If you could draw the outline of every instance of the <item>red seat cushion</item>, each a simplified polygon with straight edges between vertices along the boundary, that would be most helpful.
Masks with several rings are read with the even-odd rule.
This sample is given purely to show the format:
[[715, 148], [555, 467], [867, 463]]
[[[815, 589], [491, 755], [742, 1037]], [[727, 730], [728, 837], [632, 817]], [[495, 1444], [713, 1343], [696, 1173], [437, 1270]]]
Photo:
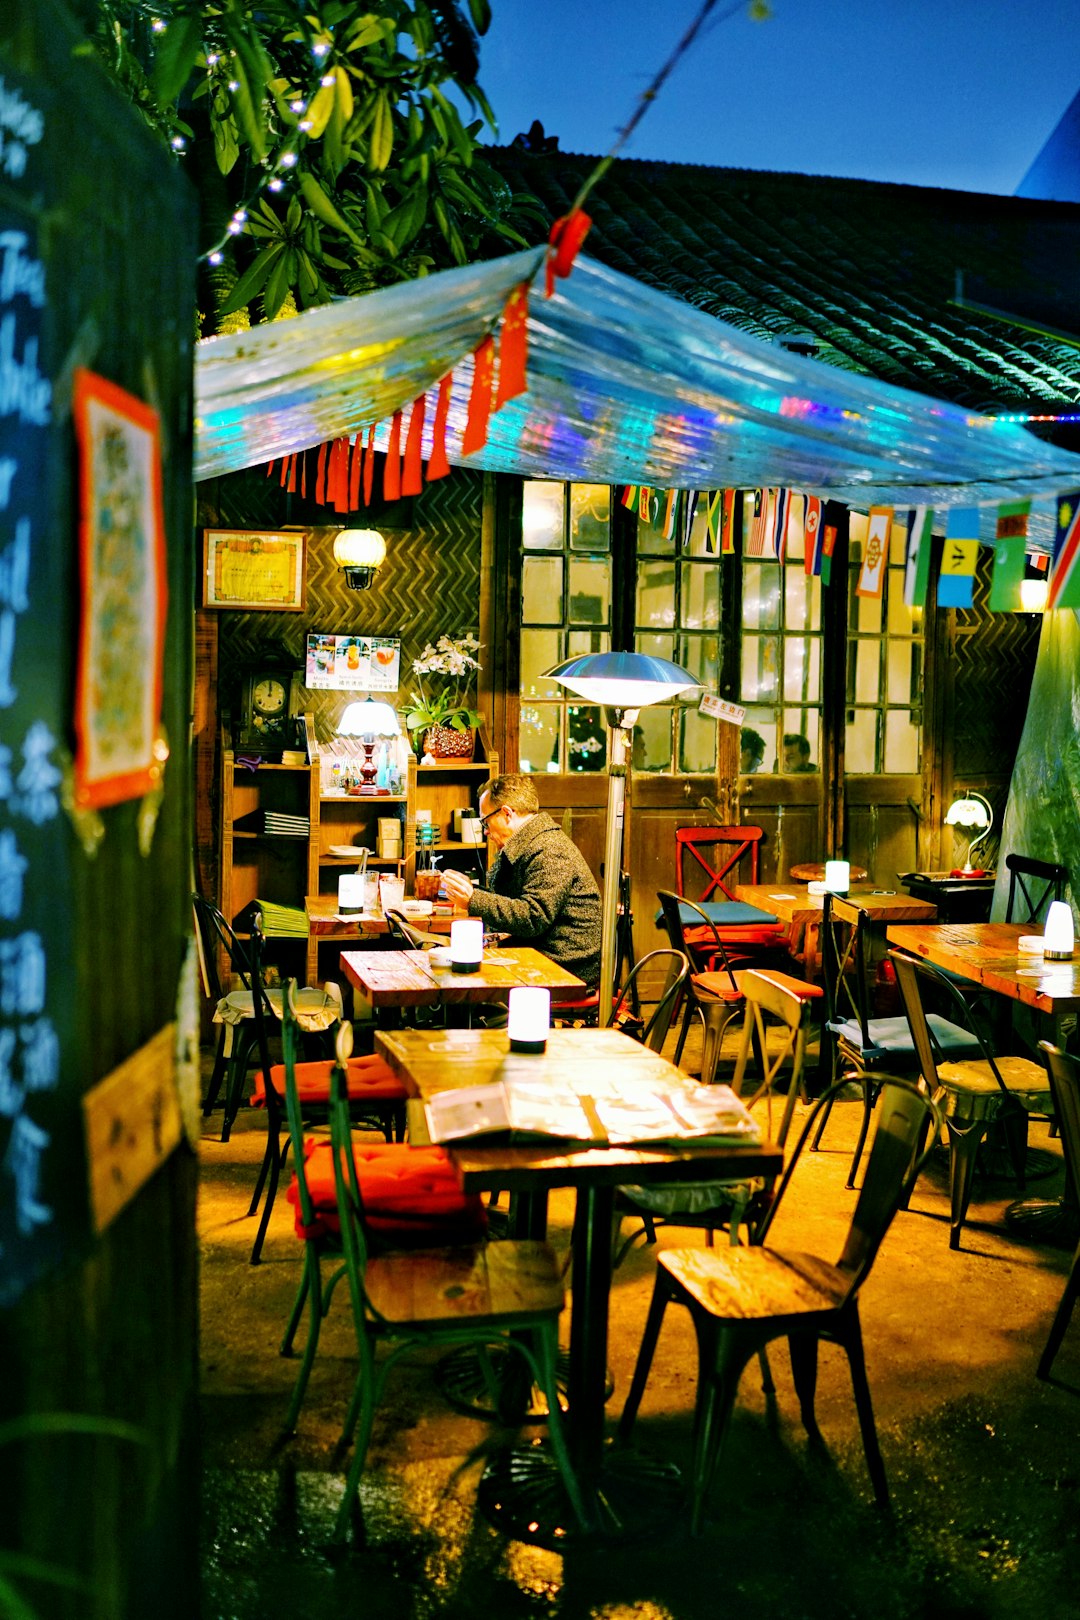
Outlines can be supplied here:
[[804, 1002], [820, 998], [825, 994], [822, 986], [801, 980], [775, 969], [754, 969], [758, 977], [766, 980]]
[[786, 942], [789, 931], [786, 925], [720, 926], [714, 934], [712, 927], [684, 928], [683, 938], [686, 946], [708, 951], [710, 947], [715, 951], [716, 937], [718, 933], [725, 950], [741, 945], [778, 947]]
[[[380, 1056], [369, 1055], [350, 1058], [347, 1063], [347, 1076], [350, 1099], [361, 1104], [376, 1101], [399, 1102], [405, 1100], [409, 1094], [403, 1083]], [[329, 1102], [332, 1059], [297, 1064], [294, 1069], [300, 1103]], [[265, 1102], [264, 1076], [260, 1068], [256, 1074], [251, 1103], [255, 1106], [263, 1106]], [[285, 1066], [278, 1064], [271, 1067], [271, 1080], [279, 1095], [285, 1095]]]
[[[405, 1144], [355, 1142], [353, 1150], [367, 1225], [372, 1234], [398, 1245], [465, 1242], [482, 1237], [486, 1230], [486, 1213], [480, 1196], [463, 1194], [446, 1151], [439, 1146], [415, 1147]], [[339, 1232], [332, 1153], [329, 1143], [309, 1137], [305, 1142], [306, 1177], [315, 1213], [313, 1228], [305, 1229], [301, 1223], [297, 1179], [293, 1176], [287, 1195], [296, 1210], [296, 1232], [301, 1238]]]

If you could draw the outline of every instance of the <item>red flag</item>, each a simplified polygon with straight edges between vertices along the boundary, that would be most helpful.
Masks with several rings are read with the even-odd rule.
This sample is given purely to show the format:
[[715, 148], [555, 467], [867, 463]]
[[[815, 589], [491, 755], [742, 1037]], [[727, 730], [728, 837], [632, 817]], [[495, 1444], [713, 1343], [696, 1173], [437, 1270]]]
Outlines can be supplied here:
[[325, 504], [327, 499], [326, 490], [326, 472], [329, 444], [325, 442], [319, 446], [317, 461], [314, 498], [317, 504]]
[[422, 437], [426, 406], [426, 395], [422, 394], [413, 402], [406, 441], [401, 492], [404, 496], [419, 495], [423, 487], [422, 449]]
[[348, 440], [339, 438], [334, 440], [331, 450], [328, 477], [328, 493], [330, 502], [337, 513], [347, 511], [347, 464], [344, 459], [347, 454]]
[[462, 442], [462, 455], [474, 454], [486, 445], [491, 409], [492, 386], [494, 370], [494, 340], [490, 335], [478, 345], [474, 352], [474, 370], [466, 426]]
[[364, 459], [363, 484], [363, 500], [365, 507], [370, 504], [373, 486], [374, 462], [374, 439], [377, 425], [373, 423], [369, 426]]
[[385, 460], [383, 493], [385, 501], [393, 501], [399, 499], [401, 494], [401, 436], [402, 414], [401, 409], [393, 412], [389, 442]]
[[266, 476], [271, 476], [275, 462], [273, 459], [268, 462], [266, 472]]
[[499, 344], [499, 364], [498, 383], [493, 410], [497, 412], [506, 402], [526, 391], [528, 283], [523, 283], [511, 292], [504, 307]]
[[296, 465], [297, 457], [295, 452], [289, 458], [289, 479], [287, 487], [287, 492], [291, 494], [296, 492]]
[[440, 380], [438, 397], [433, 424], [432, 441], [426, 476], [429, 482], [447, 476], [450, 470], [445, 447], [446, 426], [451, 396], [453, 376], [452, 371]]
[[805, 496], [804, 520], [804, 571], [807, 576], [819, 575], [821, 571], [821, 502], [819, 497], [809, 495]]
[[361, 477], [363, 464], [363, 454], [362, 429], [356, 433], [353, 442], [350, 469], [349, 500], [349, 510], [357, 510], [360, 503]]
[[553, 295], [555, 278], [569, 275], [578, 252], [591, 226], [592, 218], [579, 208], [555, 221], [550, 233], [545, 275], [545, 296], [549, 298]]

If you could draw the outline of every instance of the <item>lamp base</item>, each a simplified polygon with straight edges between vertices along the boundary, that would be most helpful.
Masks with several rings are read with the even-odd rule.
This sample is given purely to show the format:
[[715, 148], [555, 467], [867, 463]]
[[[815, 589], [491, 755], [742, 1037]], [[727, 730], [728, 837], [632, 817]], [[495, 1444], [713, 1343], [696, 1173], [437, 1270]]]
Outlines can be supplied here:
[[462, 974], [478, 973], [482, 964], [481, 960], [476, 960], [471, 962], [451, 961], [452, 972]]
[[518, 1053], [535, 1055], [542, 1054], [546, 1049], [546, 1039], [532, 1040], [527, 1040], [511, 1037], [509, 1041], [510, 1051]]
[[1055, 950], [1044, 948], [1042, 952], [1044, 960], [1053, 961], [1069, 961], [1073, 959], [1074, 955], [1074, 950]]

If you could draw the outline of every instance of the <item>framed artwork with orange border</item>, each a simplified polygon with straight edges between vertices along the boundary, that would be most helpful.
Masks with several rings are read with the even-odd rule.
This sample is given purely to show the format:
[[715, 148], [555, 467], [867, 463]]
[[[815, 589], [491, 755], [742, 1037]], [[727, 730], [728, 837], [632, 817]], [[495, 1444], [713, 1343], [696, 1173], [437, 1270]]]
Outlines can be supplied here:
[[167, 583], [159, 418], [156, 411], [114, 383], [80, 367], [75, 371], [73, 409], [78, 461], [81, 606], [75, 700], [75, 799], [80, 807], [101, 808], [145, 795], [160, 778], [159, 744], [167, 599]]
[[306, 530], [245, 530], [205, 529], [203, 536], [202, 607], [216, 609], [241, 609], [251, 611], [303, 611], [306, 601]]

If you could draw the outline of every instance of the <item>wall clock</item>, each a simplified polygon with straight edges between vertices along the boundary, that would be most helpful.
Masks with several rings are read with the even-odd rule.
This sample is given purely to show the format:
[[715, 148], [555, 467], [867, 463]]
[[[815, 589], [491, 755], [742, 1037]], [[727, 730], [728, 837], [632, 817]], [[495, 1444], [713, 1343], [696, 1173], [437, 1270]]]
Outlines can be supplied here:
[[264, 664], [251, 667], [244, 679], [241, 699], [240, 720], [236, 747], [245, 751], [276, 752], [294, 745], [295, 725], [289, 713], [293, 670], [280, 665]]

